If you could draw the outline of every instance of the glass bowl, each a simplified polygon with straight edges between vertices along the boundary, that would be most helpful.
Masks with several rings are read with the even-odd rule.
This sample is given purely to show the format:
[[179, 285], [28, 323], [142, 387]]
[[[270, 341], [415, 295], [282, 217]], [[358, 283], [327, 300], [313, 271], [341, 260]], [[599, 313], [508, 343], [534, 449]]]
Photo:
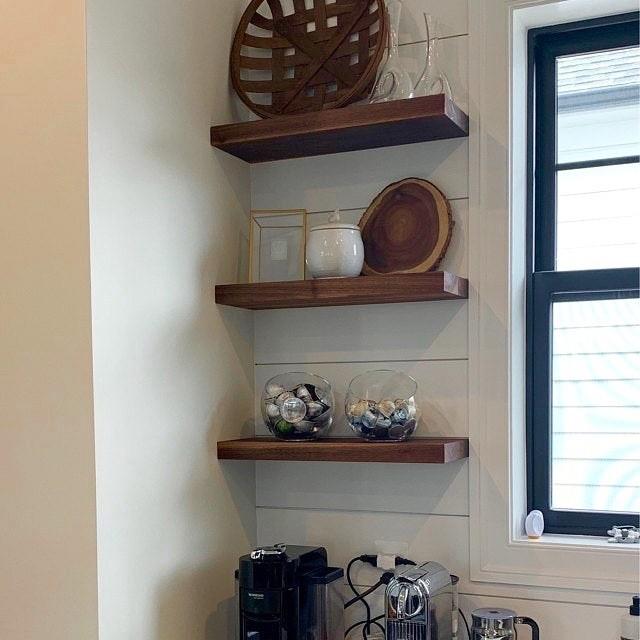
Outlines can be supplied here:
[[391, 370], [369, 371], [354, 378], [349, 385], [345, 401], [345, 414], [352, 429], [360, 436], [368, 440], [386, 441], [391, 440], [398, 441], [407, 439], [415, 432], [419, 416], [415, 400], [418, 385], [413, 378], [402, 372]]
[[266, 426], [275, 437], [285, 440], [302, 441], [316, 439], [328, 431], [333, 421], [335, 403], [331, 385], [327, 380], [319, 376], [303, 372], [290, 372], [274, 376], [266, 383], [261, 398], [261, 411]]

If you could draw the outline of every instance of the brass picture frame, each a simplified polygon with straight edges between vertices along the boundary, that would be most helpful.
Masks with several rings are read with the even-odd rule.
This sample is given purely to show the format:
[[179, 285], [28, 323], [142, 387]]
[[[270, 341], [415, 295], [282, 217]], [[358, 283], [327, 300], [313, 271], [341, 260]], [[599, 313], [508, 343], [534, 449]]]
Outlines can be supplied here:
[[[307, 209], [271, 210], [257, 209], [250, 212], [249, 246], [249, 282], [267, 282], [305, 279], [306, 275], [305, 259], [307, 236]], [[298, 256], [290, 257], [291, 249], [296, 248], [290, 246], [291, 236], [286, 230], [298, 230], [301, 235], [297, 248]], [[264, 250], [267, 242], [271, 243], [269, 254], [272, 259], [267, 261]], [[271, 264], [271, 269], [267, 270], [267, 264]], [[298, 216], [297, 222], [293, 217]], [[276, 277], [269, 277], [271, 273]], [[281, 264], [274, 266], [276, 262]]]

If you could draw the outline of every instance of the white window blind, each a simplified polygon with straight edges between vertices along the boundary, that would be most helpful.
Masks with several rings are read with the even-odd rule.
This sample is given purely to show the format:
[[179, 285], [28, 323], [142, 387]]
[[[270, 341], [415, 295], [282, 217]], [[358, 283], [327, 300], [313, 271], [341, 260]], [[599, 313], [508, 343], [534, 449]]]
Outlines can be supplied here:
[[[552, 313], [552, 456], [551, 505], [553, 509], [625, 513], [640, 512], [640, 301], [636, 298], [554, 302]], [[637, 266], [640, 259], [640, 167], [637, 162], [578, 168], [561, 168], [562, 164], [633, 156], [640, 154], [640, 49], [633, 47], [564, 57], [557, 60], [558, 96], [558, 136], [557, 213], [556, 270], [563, 271]]]

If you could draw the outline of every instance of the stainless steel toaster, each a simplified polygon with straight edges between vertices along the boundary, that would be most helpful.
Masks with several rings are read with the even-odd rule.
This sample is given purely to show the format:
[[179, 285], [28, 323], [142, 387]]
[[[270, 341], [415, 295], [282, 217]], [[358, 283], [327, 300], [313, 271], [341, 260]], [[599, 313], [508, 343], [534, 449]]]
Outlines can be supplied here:
[[451, 574], [437, 562], [428, 562], [418, 566], [408, 567], [394, 577], [386, 588], [385, 598], [386, 640], [452, 640], [452, 613], [454, 605], [454, 598]]

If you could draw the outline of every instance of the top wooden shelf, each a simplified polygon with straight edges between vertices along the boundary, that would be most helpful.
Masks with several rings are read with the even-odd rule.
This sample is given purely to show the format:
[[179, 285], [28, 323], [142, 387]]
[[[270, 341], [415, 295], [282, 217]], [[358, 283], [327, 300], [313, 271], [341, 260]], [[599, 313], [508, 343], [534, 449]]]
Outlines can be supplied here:
[[464, 137], [468, 136], [468, 116], [448, 98], [442, 94], [385, 103], [358, 105], [343, 108], [211, 127], [211, 145], [251, 163], [312, 156], [437, 140]]

